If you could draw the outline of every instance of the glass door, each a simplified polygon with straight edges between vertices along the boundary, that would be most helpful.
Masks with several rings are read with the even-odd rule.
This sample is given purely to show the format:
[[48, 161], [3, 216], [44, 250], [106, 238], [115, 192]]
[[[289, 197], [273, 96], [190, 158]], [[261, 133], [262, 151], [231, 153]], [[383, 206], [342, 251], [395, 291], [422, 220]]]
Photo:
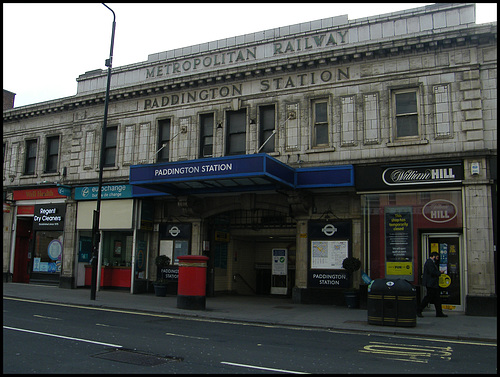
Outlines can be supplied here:
[[432, 251], [439, 253], [439, 268], [442, 273], [439, 280], [439, 283], [443, 309], [462, 311], [464, 310], [463, 286], [464, 286], [462, 270], [462, 236], [458, 233], [424, 233], [422, 236], [422, 267]]

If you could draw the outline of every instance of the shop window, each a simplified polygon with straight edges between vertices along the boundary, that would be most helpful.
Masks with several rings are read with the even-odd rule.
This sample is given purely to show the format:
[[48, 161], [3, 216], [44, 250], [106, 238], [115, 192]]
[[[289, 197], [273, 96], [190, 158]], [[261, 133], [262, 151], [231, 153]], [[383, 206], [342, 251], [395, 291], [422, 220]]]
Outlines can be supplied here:
[[170, 138], [171, 119], [163, 119], [158, 121], [158, 144], [157, 148], [158, 152], [157, 151], [158, 159], [156, 160], [163, 162], [169, 162]]
[[314, 147], [321, 146], [327, 146], [329, 141], [328, 134], [328, 104], [327, 100], [317, 100], [312, 102], [313, 118], [313, 131], [312, 133], [313, 137], [313, 141], [312, 143]]
[[132, 259], [132, 241], [133, 237], [132, 232], [107, 231], [103, 233], [102, 258], [102, 265], [107, 266], [111, 266], [130, 267]]
[[117, 127], [109, 127], [106, 131], [106, 141], [104, 151], [104, 162], [103, 167], [114, 167], [116, 162], [117, 137]]
[[46, 138], [47, 147], [45, 167], [45, 173], [53, 173], [57, 172], [58, 159], [59, 155], [59, 136], [55, 136]]
[[246, 153], [246, 109], [235, 111], [227, 111], [227, 122], [226, 155], [237, 155]]
[[462, 221], [462, 199], [460, 190], [440, 191], [421, 191], [401, 193], [386, 193], [362, 195], [362, 202], [364, 217], [364, 229], [366, 240], [366, 251], [368, 274], [372, 279], [383, 278], [395, 279], [400, 278], [407, 280], [414, 284], [418, 284], [421, 270], [422, 257], [422, 243], [421, 234], [426, 233], [461, 232], [463, 226]]
[[412, 90], [398, 91], [393, 92], [394, 115], [395, 135], [396, 138], [419, 137], [418, 92], [417, 89], [410, 89]]
[[37, 142], [36, 138], [31, 140], [27, 140], [26, 143], [26, 150], [25, 165], [24, 174], [27, 175], [31, 175], [35, 174], [36, 162], [37, 146]]
[[275, 138], [273, 137], [275, 132], [275, 105], [271, 105], [267, 106], [263, 106], [259, 107], [259, 152], [270, 153], [275, 151]]
[[214, 119], [214, 113], [204, 114], [200, 115], [200, 157], [213, 157], [213, 141]]
[[35, 240], [32, 271], [36, 273], [60, 273], [61, 269], [63, 242], [63, 231], [37, 231], [36, 233]]

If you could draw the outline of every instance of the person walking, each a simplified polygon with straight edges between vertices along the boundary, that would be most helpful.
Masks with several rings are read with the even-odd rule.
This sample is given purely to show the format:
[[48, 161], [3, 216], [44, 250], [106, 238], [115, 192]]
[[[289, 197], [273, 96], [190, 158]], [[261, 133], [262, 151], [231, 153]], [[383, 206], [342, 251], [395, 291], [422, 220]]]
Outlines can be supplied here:
[[436, 252], [431, 252], [430, 256], [425, 263], [424, 266], [422, 285], [426, 287], [426, 295], [419, 306], [417, 306], [417, 317], [423, 317], [422, 312], [425, 307], [430, 303], [434, 304], [436, 312], [436, 317], [447, 317], [442, 310], [440, 294], [439, 289], [439, 277], [441, 274], [436, 264], [439, 258], [439, 254]]

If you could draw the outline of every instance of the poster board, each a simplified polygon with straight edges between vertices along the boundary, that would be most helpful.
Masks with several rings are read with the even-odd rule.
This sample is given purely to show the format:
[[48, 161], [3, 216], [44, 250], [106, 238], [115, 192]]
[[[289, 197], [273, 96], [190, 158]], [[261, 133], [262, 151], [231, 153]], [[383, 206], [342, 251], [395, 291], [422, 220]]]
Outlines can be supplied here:
[[329, 241], [325, 240], [313, 240], [311, 243], [311, 269], [342, 269], [342, 263], [344, 259], [348, 257], [348, 240], [333, 240]]
[[408, 280], [413, 280], [413, 210], [411, 206], [396, 206], [394, 207], [384, 207], [385, 246], [386, 278], [402, 278]]

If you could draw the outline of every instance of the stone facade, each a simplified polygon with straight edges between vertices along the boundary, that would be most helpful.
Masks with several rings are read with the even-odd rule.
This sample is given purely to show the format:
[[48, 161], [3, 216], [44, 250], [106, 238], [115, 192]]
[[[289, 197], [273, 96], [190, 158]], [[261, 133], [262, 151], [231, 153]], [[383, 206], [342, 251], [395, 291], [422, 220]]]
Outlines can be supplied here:
[[[475, 25], [474, 4], [437, 5], [358, 20], [348, 20], [344, 15], [149, 55], [147, 61], [113, 69], [107, 128], [117, 127], [115, 166], [103, 168], [104, 184], [128, 182], [131, 166], [157, 163], [161, 146], [158, 142], [159, 120], [170, 119], [169, 163], [200, 159], [200, 114], [214, 113], [212, 158], [227, 156], [229, 112], [245, 110], [245, 155], [258, 152], [262, 144], [259, 113], [262, 106], [275, 106], [275, 124], [274, 149], [269, 155], [294, 168], [346, 165], [375, 165], [407, 162], [462, 161], [465, 175], [462, 184], [464, 215], [463, 236], [467, 267], [466, 295], [488, 297], [496, 294], [494, 283], [496, 274], [492, 196], [496, 196], [496, 171], [490, 170], [490, 161], [497, 155], [497, 65], [496, 24]], [[98, 175], [106, 72], [96, 69], [78, 77], [78, 93], [74, 96], [4, 111], [4, 197], [10, 200], [13, 190], [37, 187], [44, 181], [63, 183], [72, 187], [96, 184]], [[370, 253], [363, 238], [363, 216], [359, 196], [353, 189], [308, 192], [315, 203], [293, 213], [296, 228], [285, 232], [294, 242], [296, 265], [294, 287], [307, 289], [308, 253], [307, 222], [333, 209], [338, 218], [353, 221], [353, 254], [367, 261]], [[205, 220], [216, 213], [241, 208], [241, 196], [203, 197], [156, 198], [155, 222], [160, 223], [177, 216], [196, 225], [191, 239], [193, 254], [199, 250], [208, 230]], [[396, 95], [408, 92], [415, 93], [418, 122], [413, 137], [401, 137], [397, 135]], [[62, 275], [71, 280], [76, 271], [75, 248], [78, 242], [76, 227], [76, 203], [68, 198]], [[249, 209], [284, 209], [292, 204], [294, 195], [274, 193], [268, 198], [259, 193]], [[60, 136], [58, 168], [56, 172], [43, 173], [49, 136]], [[327, 130], [325, 140], [318, 144], [314, 126], [315, 107], [318, 102], [326, 103]], [[35, 173], [25, 174], [26, 143], [27, 139], [37, 139], [38, 145]], [[242, 255], [258, 255], [253, 246], [236, 241], [229, 245], [228, 264], [243, 264], [235, 256], [239, 247]], [[4, 231], [4, 274], [12, 263], [13, 232]], [[218, 278], [216, 285], [232, 287], [232, 273]], [[153, 232], [150, 255], [158, 254], [158, 233]], [[260, 262], [253, 257], [239, 270], [242, 274]], [[6, 229], [15, 221], [15, 214], [3, 212]], [[479, 174], [471, 175], [471, 163], [479, 163]], [[247, 280], [254, 284], [256, 278], [249, 273]]]

